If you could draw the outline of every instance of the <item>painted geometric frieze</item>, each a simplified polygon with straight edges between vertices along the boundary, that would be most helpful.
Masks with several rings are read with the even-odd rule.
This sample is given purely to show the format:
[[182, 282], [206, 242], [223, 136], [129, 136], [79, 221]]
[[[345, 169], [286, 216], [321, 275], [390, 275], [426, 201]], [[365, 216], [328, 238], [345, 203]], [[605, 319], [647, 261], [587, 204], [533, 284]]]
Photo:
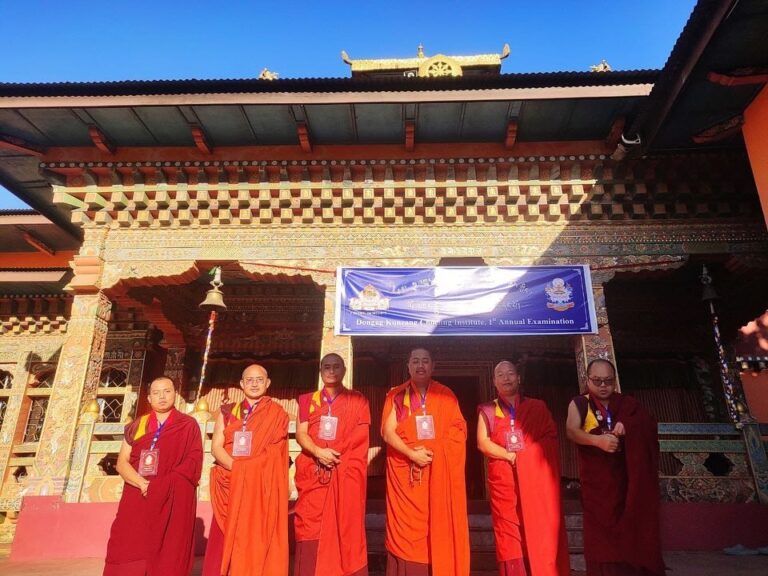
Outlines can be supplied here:
[[8, 296], [0, 297], [0, 337], [4, 337], [4, 341], [9, 342], [5, 338], [14, 336], [27, 335], [66, 333], [71, 304], [71, 297], [54, 295], [42, 296]]
[[[659, 159], [640, 160], [631, 166], [615, 165], [601, 155], [527, 157], [279, 161], [132, 162], [128, 163], [42, 163], [43, 172], [66, 171], [67, 185], [55, 184], [54, 201], [74, 207], [73, 220], [85, 227], [130, 228], [157, 228], [197, 226], [262, 226], [460, 224], [505, 222], [566, 224], [571, 222], [717, 218], [754, 218], [759, 212], [751, 179], [739, 158], [718, 158], [717, 163], [703, 156], [681, 157], [669, 162]], [[699, 177], [694, 181], [678, 177], [681, 170], [691, 170]], [[730, 171], [713, 167], [734, 165]]]
[[[586, 261], [591, 258], [619, 258], [643, 256], [685, 256], [695, 247], [715, 253], [768, 250], [768, 236], [756, 227], [694, 223], [687, 225], [670, 224], [665, 226], [654, 224], [613, 226], [600, 226], [599, 234], [592, 226], [573, 226], [565, 230], [542, 226], [530, 226], [380, 227], [350, 226], [342, 228], [305, 227], [300, 229], [282, 228], [201, 228], [116, 231], [109, 235], [105, 250], [106, 262], [101, 284], [104, 288], [112, 286], [123, 278], [176, 277], [187, 272], [195, 260], [235, 260], [257, 264], [281, 264], [275, 261], [301, 261], [300, 266], [330, 272], [329, 262], [348, 264], [358, 262], [371, 263], [400, 259], [434, 262], [442, 258], [465, 257], [537, 259], [562, 257]], [[281, 274], [278, 267], [263, 273]]]

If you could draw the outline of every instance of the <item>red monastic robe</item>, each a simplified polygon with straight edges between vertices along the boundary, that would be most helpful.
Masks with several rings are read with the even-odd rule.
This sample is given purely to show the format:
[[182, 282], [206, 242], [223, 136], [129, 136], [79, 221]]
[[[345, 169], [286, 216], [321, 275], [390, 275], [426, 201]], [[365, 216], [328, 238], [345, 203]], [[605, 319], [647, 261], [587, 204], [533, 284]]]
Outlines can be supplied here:
[[[104, 576], [187, 576], [191, 571], [194, 552], [194, 529], [196, 518], [196, 489], [201, 473], [203, 454], [200, 428], [194, 419], [173, 409], [162, 430], [155, 447], [159, 451], [157, 476], [151, 476], [147, 497], [143, 496], [138, 488], [125, 484], [107, 547]], [[158, 426], [157, 418], [153, 412], [126, 426], [124, 438], [131, 446], [130, 463], [137, 471], [142, 450], [149, 449]]]
[[319, 438], [321, 416], [329, 414], [327, 398], [320, 391], [299, 396], [299, 422], [308, 422], [308, 433], [317, 446], [333, 448], [340, 453], [340, 464], [330, 471], [318, 466], [313, 458], [303, 453], [296, 460], [295, 485], [299, 493], [295, 508], [295, 524], [296, 546], [294, 576], [362, 576], [368, 574], [365, 523], [365, 508], [367, 477], [367, 462], [369, 442], [370, 412], [367, 399], [359, 392], [345, 389], [330, 403], [330, 414], [339, 420], [335, 440], [323, 440]]
[[[488, 478], [491, 508], [500, 576], [511, 576], [525, 573], [523, 558], [527, 560], [531, 576], [569, 576], [570, 571], [567, 539], [561, 505], [559, 447], [555, 423], [545, 403], [537, 399], [521, 397], [515, 409], [515, 429], [523, 435], [524, 448], [518, 452], [515, 464], [492, 458], [488, 458]], [[500, 401], [480, 405], [479, 412], [485, 420], [491, 441], [506, 448], [506, 434], [511, 428], [511, 418]]]
[[432, 463], [419, 472], [409, 459], [389, 445], [387, 449], [386, 470], [387, 485], [386, 502], [386, 529], [385, 546], [390, 555], [387, 570], [387, 576], [409, 576], [413, 574], [426, 574], [426, 566], [431, 566], [431, 576], [468, 576], [470, 569], [470, 554], [465, 482], [465, 467], [467, 428], [456, 398], [450, 389], [434, 380], [429, 384], [426, 401], [426, 413], [434, 418], [435, 440], [417, 440], [416, 417], [422, 413], [420, 396], [409, 381], [394, 388], [388, 393], [384, 407], [382, 421], [386, 421], [392, 410], [396, 410], [397, 424], [396, 432], [410, 447], [423, 446], [434, 452]]
[[[660, 496], [658, 475], [659, 447], [656, 421], [634, 398], [614, 393], [610, 398], [609, 407], [613, 423], [623, 422], [626, 431], [620, 452], [608, 453], [596, 447], [579, 445], [578, 450], [584, 521], [584, 546], [588, 576], [602, 576], [631, 573], [636, 574], [662, 575], [666, 572], [661, 552], [659, 520]], [[594, 434], [603, 433], [586, 396], [578, 396], [573, 400], [579, 410], [585, 431]]]
[[[218, 564], [218, 574], [225, 576], [288, 576], [288, 416], [281, 406], [268, 397], [262, 397], [248, 418], [246, 429], [252, 433], [251, 456], [235, 456], [231, 472], [216, 464], [211, 470], [210, 493], [215, 522], [212, 528], [203, 573], [211, 574]], [[232, 455], [235, 432], [242, 430], [243, 403], [225, 405], [221, 410], [224, 417], [224, 448]]]

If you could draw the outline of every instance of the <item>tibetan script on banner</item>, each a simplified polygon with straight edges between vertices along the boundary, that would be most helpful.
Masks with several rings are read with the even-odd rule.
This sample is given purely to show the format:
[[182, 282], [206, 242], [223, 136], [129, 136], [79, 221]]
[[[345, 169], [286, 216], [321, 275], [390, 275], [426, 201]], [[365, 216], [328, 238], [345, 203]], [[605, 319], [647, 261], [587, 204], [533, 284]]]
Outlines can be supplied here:
[[422, 336], [431, 335], [557, 335], [596, 333], [597, 329], [589, 267], [581, 265], [566, 266], [506, 267], [366, 268], [339, 268], [337, 273], [336, 334], [343, 335], [391, 336], [396, 335]]

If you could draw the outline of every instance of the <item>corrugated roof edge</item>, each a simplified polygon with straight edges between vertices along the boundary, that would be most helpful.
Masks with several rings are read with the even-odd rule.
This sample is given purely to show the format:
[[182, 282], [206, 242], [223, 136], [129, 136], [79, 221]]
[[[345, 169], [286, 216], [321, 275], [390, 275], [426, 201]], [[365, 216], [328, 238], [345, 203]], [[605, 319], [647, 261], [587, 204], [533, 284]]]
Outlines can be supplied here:
[[0, 272], [66, 272], [70, 272], [72, 268], [66, 267], [46, 267], [36, 268], [14, 267], [0, 267]]
[[504, 74], [493, 76], [421, 78], [304, 78], [271, 80], [249, 79], [138, 80], [95, 82], [21, 83], [0, 83], [0, 97], [79, 96], [119, 96], [206, 93], [285, 92], [320, 92], [454, 90], [508, 88], [537, 88], [587, 86], [608, 86], [655, 83], [661, 70], [633, 70], [629, 71], [595, 72], [552, 72]]
[[28, 216], [41, 215], [40, 212], [33, 209], [25, 209], [0, 209], [0, 217], [5, 216]]

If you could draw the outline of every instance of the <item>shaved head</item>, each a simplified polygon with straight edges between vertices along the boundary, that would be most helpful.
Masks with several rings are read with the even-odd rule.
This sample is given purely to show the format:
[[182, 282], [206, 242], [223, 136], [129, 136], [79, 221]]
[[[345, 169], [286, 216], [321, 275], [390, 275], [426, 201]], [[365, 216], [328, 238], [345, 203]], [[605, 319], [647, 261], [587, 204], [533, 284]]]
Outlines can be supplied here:
[[509, 368], [515, 371], [515, 373], [518, 373], [518, 369], [516, 364], [510, 361], [506, 360], [501, 360], [494, 368], [494, 373], [500, 369], [501, 368], [505, 368], [503, 367]]

